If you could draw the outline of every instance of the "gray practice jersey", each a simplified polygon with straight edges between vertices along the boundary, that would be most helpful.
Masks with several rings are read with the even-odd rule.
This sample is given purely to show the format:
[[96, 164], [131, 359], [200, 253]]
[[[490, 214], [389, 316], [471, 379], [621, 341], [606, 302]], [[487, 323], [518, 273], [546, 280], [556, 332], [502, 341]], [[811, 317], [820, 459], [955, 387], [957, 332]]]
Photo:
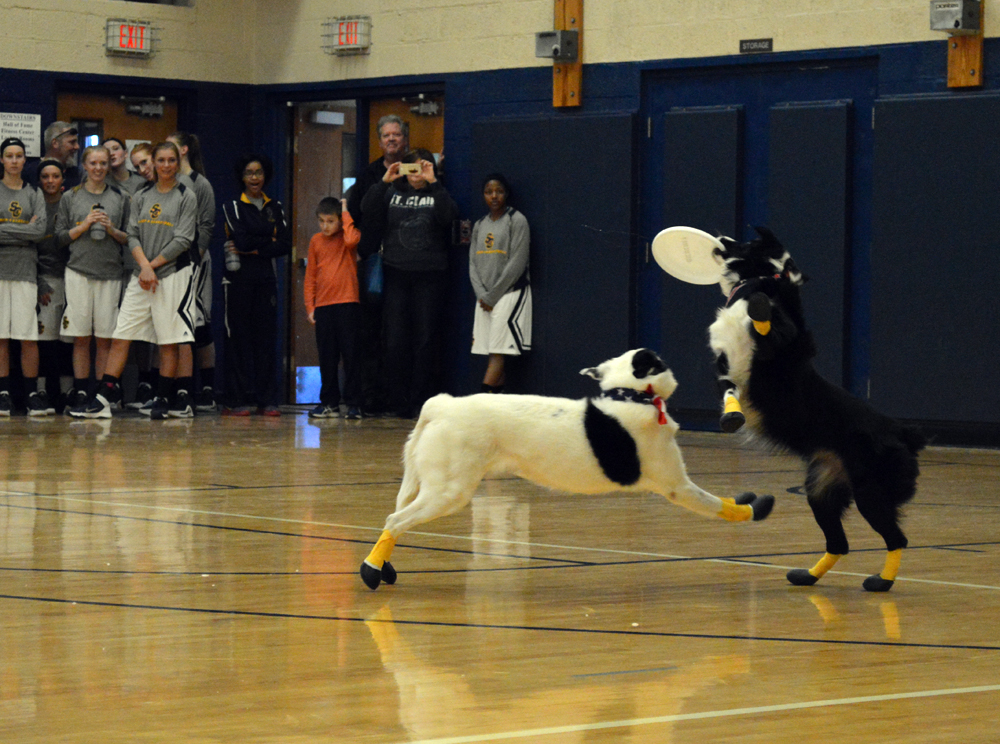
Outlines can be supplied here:
[[101, 206], [117, 229], [124, 231], [127, 227], [130, 208], [130, 198], [115, 186], [107, 184], [101, 194], [90, 193], [80, 184], [65, 193], [62, 197], [56, 222], [56, 235], [60, 245], [69, 246], [68, 268], [90, 279], [99, 280], [120, 280], [123, 272], [122, 246], [109, 235], [100, 240], [93, 240], [92, 235], [93, 227], [75, 240], [71, 240], [69, 231], [82, 223], [96, 205]]
[[44, 238], [46, 231], [46, 208], [43, 193], [26, 182], [18, 189], [11, 189], [0, 181], [0, 279], [11, 281], [26, 281], [35, 283], [37, 276], [37, 243]]
[[110, 174], [108, 176], [108, 183], [118, 187], [122, 191], [131, 197], [140, 190], [148, 183], [145, 178], [134, 172], [129, 171], [129, 177], [124, 181], [119, 181]]
[[52, 285], [44, 280], [52, 276], [60, 279], [64, 276], [68, 255], [68, 248], [59, 246], [55, 233], [55, 223], [58, 211], [59, 201], [50, 203], [46, 200], [46, 230], [42, 241], [38, 243], [37, 252], [37, 280], [39, 294], [46, 294], [52, 291]]
[[199, 262], [207, 255], [215, 223], [216, 205], [214, 190], [207, 178], [195, 171], [190, 173], [178, 175], [178, 181], [192, 190], [196, 196], [198, 208], [196, 242], [199, 253], [197, 258]]
[[[140, 246], [147, 260], [151, 261], [162, 254], [168, 263], [156, 270], [157, 277], [161, 279], [174, 273], [180, 268], [192, 264], [189, 252], [196, 231], [197, 200], [192, 191], [179, 182], [166, 193], [159, 192], [154, 182], [137, 193], [133, 200], [128, 229], [128, 247], [130, 251]], [[138, 266], [133, 273], [139, 274]]]
[[528, 266], [530, 233], [527, 220], [520, 212], [509, 207], [506, 212], [495, 222], [487, 215], [475, 223], [470, 244], [470, 278], [476, 297], [492, 307], [507, 292], [511, 289], [526, 272]]

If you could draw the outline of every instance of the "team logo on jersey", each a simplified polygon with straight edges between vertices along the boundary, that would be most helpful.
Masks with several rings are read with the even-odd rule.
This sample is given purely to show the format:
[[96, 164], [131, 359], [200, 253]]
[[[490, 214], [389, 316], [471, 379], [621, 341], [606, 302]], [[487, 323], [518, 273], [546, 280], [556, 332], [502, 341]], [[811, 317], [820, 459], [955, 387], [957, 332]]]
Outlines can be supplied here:
[[14, 218], [20, 218], [23, 212], [23, 209], [18, 201], [12, 201], [9, 206], [9, 211]]
[[487, 250], [492, 250], [495, 243], [495, 239], [493, 234], [489, 233], [485, 239], [485, 246]]
[[150, 209], [149, 213], [151, 219], [157, 219], [162, 213], [162, 208], [160, 204], [156, 202]]

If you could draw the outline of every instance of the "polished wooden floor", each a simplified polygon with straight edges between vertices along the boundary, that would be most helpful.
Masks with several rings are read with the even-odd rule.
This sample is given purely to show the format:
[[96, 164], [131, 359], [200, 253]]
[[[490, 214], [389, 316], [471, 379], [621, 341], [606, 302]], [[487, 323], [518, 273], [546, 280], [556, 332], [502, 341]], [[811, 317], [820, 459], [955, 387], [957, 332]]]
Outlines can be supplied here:
[[681, 439], [691, 477], [720, 496], [748, 489], [776, 494], [776, 510], [765, 523], [735, 524], [703, 519], [650, 496], [581, 497], [548, 492], [516, 479], [484, 482], [470, 509], [403, 536], [393, 556], [399, 583], [371, 592], [356, 573], [392, 507], [401, 474], [400, 449], [412, 422], [382, 420], [313, 422], [287, 413], [281, 419], [201, 417], [192, 421], [153, 422], [124, 416], [105, 423], [0, 419], [0, 742], [84, 743], [529, 742], [963, 742], [1000, 742], [1000, 452], [931, 447], [922, 455], [920, 489], [904, 523], [911, 543], [895, 586], [887, 595], [865, 593], [860, 581], [883, 566], [883, 545], [853, 511], [846, 520], [853, 551], [814, 588], [793, 587], [783, 578], [788, 567], [810, 567], [824, 546], [800, 489], [803, 469], [795, 459], [756, 451], [725, 435], [685, 433]]

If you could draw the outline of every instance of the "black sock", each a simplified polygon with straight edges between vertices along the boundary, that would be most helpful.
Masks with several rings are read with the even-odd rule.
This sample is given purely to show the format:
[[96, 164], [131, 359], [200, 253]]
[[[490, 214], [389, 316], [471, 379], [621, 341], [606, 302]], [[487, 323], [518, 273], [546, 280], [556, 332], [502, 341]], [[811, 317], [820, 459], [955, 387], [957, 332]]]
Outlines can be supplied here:
[[25, 401], [33, 393], [37, 391], [37, 376], [35, 377], [23, 377]]
[[109, 402], [114, 403], [119, 401], [121, 397], [120, 386], [120, 382], [119, 378], [109, 374], [104, 374], [98, 386], [98, 393], [102, 394]]
[[159, 376], [157, 387], [157, 396], [167, 401], [171, 401], [175, 391], [175, 379], [161, 376]]
[[208, 368], [203, 368], [199, 370], [201, 389], [209, 388], [214, 390], [214, 383], [215, 367], [210, 367]]
[[9, 392], [10, 388], [10, 380], [9, 376], [0, 377], [0, 392]]
[[83, 391], [89, 395], [90, 391], [90, 383], [89, 379], [84, 379], [74, 378], [73, 386], [76, 391]]
[[183, 378], [177, 378], [177, 391], [183, 391], [189, 393], [194, 389], [194, 377], [185, 377]]

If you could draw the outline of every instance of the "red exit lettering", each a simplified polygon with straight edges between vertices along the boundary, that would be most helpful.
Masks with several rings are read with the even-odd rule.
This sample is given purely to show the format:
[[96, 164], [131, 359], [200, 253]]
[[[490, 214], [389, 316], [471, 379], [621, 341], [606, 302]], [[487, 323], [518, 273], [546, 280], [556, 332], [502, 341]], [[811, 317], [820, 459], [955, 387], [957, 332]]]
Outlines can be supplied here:
[[338, 46], [358, 45], [358, 21], [341, 21], [338, 25]]
[[129, 24], [121, 24], [119, 31], [119, 46], [123, 49], [133, 49], [144, 50], [144, 40], [145, 26], [136, 26]]

